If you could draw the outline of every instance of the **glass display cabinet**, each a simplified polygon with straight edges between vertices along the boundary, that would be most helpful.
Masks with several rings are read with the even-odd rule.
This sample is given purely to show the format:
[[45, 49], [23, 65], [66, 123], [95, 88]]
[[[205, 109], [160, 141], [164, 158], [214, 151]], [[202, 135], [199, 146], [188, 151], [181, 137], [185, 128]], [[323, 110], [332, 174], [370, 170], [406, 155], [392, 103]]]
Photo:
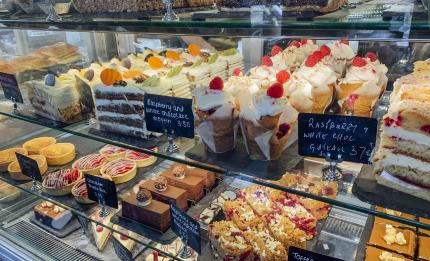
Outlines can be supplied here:
[[430, 60], [430, 27], [427, 1], [356, 0], [352, 1], [245, 1], [107, 1], [0, 1], [0, 222], [0, 260], [309, 260], [430, 260]]

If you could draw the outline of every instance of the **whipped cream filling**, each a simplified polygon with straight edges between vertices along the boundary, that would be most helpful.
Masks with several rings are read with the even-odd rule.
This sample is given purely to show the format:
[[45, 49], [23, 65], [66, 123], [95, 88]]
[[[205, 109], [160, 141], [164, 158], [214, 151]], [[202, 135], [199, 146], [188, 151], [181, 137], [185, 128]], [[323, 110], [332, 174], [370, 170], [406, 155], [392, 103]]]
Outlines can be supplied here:
[[424, 134], [423, 134], [416, 132], [409, 131], [397, 126], [391, 125], [393, 126], [387, 127], [389, 126], [383, 126], [383, 131], [385, 135], [392, 137], [396, 137], [405, 140], [410, 140], [418, 144], [424, 145], [428, 147], [430, 147], [430, 137]]
[[390, 166], [394, 166], [405, 167], [411, 169], [416, 169], [425, 172], [430, 172], [430, 164], [412, 157], [400, 154], [394, 154], [390, 152], [388, 152], [385, 156], [385, 158], [381, 159], [379, 162], [380, 166], [383, 168]]
[[385, 171], [384, 171], [380, 174], [379, 178], [384, 179], [392, 183], [398, 184], [408, 189], [416, 191], [422, 191], [426, 193], [430, 193], [430, 189], [428, 189], [421, 187], [415, 185], [402, 180], [392, 175]]
[[313, 86], [320, 87], [325, 87], [325, 88], [329, 85], [335, 83], [337, 79], [336, 73], [328, 66], [327, 66], [320, 62], [313, 67], [302, 66], [297, 72], [298, 76], [310, 82]]
[[354, 66], [350, 66], [347, 70], [346, 74], [343, 80], [342, 81], [346, 83], [368, 82], [373, 82], [378, 83], [379, 81], [379, 75], [374, 65], [370, 63], [367, 63], [366, 65], [362, 67]]

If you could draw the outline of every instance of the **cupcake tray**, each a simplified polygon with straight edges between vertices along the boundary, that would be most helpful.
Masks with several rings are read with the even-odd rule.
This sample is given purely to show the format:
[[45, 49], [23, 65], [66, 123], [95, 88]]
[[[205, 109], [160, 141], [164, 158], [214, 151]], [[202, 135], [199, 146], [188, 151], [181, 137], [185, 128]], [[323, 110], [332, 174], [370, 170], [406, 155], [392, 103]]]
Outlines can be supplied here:
[[353, 185], [352, 192], [357, 198], [368, 203], [403, 212], [423, 217], [430, 218], [430, 202], [413, 196], [378, 184], [373, 173], [373, 167], [370, 165], [364, 165]]
[[80, 228], [81, 227], [76, 217], [73, 216], [71, 221], [63, 228], [60, 230], [55, 229], [49, 226], [44, 224], [38, 220], [36, 218], [34, 214], [33, 212], [30, 218], [30, 222], [31, 222], [41, 228], [53, 235], [59, 238], [64, 238]]
[[280, 159], [272, 161], [255, 161], [250, 159], [245, 147], [244, 143], [240, 138], [236, 142], [236, 148], [232, 151], [220, 154], [212, 153], [207, 150], [202, 142], [197, 143], [194, 147], [186, 152], [185, 156], [191, 159], [213, 165], [223, 166], [223, 168], [233, 172], [238, 172], [252, 176], [268, 180], [279, 180], [286, 171], [294, 168], [302, 161], [303, 157], [298, 155], [298, 143], [294, 142], [284, 151]]

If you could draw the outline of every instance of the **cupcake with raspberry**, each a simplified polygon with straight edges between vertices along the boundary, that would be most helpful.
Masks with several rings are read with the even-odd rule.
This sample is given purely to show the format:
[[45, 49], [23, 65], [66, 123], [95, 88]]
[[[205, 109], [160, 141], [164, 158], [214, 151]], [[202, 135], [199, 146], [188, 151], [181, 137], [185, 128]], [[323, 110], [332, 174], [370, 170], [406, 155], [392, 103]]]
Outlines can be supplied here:
[[371, 63], [375, 68], [378, 74], [378, 86], [380, 86], [382, 88], [383, 92], [386, 88], [388, 80], [388, 78], [386, 75], [388, 71], [388, 69], [385, 65], [380, 62], [376, 54], [372, 52], [368, 52], [364, 57], [365, 58], [367, 62]]
[[351, 66], [347, 70], [345, 77], [340, 80], [336, 88], [336, 95], [337, 101], [341, 109], [341, 114], [358, 116], [369, 117], [372, 110], [383, 89], [383, 86], [378, 85], [379, 80], [379, 76], [378, 72], [373, 64], [365, 59], [360, 57], [355, 57], [352, 62]]
[[322, 62], [326, 54], [320, 51], [316, 51], [309, 55], [303, 65], [295, 73], [297, 77], [305, 80], [312, 85], [312, 98], [313, 100], [312, 113], [323, 113], [329, 106], [332, 102], [333, 98], [334, 90], [336, 83], [337, 78], [336, 74], [330, 67], [326, 65]]
[[310, 113], [313, 111], [314, 101], [314, 97], [313, 92], [314, 88], [309, 82], [304, 79], [299, 77], [297, 74], [294, 74], [289, 77], [289, 79], [283, 83], [285, 94], [289, 101], [292, 106], [299, 112]]
[[284, 89], [281, 83], [276, 82], [270, 86], [267, 90], [261, 90], [252, 97], [252, 101], [245, 107], [241, 109], [240, 120], [246, 147], [251, 159], [258, 160], [274, 160], [278, 159], [286, 148], [292, 131], [296, 124], [298, 113], [288, 102], [284, 95]]
[[253, 83], [262, 88], [266, 88], [269, 87], [270, 83], [276, 81], [276, 73], [277, 73], [279, 69], [275, 67], [271, 57], [270, 57], [266, 55], [262, 57], [261, 64], [262, 65], [251, 68], [249, 75]]
[[294, 40], [290, 43], [288, 47], [283, 51], [287, 60], [287, 64], [292, 64], [291, 68], [291, 71], [294, 71], [302, 65], [302, 64], [310, 54], [318, 49], [318, 46], [311, 40], [305, 39], [303, 39], [299, 41]]
[[223, 80], [219, 77], [215, 77], [210, 83], [208, 87], [203, 86], [196, 89], [195, 92], [195, 110], [196, 128], [203, 142], [208, 150], [215, 153], [222, 153], [233, 150], [235, 146], [235, 142], [238, 125], [238, 111], [239, 111], [234, 98], [230, 93], [223, 90], [224, 86]]

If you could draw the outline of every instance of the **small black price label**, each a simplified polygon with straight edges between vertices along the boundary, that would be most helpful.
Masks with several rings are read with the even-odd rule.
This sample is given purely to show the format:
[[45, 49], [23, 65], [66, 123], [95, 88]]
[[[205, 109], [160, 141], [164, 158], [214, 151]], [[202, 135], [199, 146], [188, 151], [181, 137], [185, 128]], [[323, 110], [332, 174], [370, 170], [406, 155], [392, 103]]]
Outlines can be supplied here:
[[16, 153], [16, 155], [22, 174], [30, 178], [35, 181], [42, 182], [42, 178], [37, 161], [31, 158], [19, 153]]
[[201, 254], [201, 242], [200, 227], [199, 223], [189, 216], [183, 211], [174, 205], [170, 205], [171, 217], [171, 227], [174, 232], [187, 243], [187, 245], [194, 249], [197, 253]]
[[[113, 242], [114, 250], [116, 254], [121, 261], [131, 261], [133, 260], [133, 256], [131, 251], [129, 250], [115, 238], [114, 238]], [[131, 240], [133, 239], [128, 239]]]
[[298, 135], [299, 153], [301, 156], [324, 157], [329, 153], [333, 159], [337, 159], [337, 155], [341, 155], [343, 160], [348, 161], [367, 164], [371, 164], [371, 157], [375, 146], [377, 129], [377, 120], [372, 118], [349, 116], [320, 114], [300, 113], [298, 119], [299, 123], [298, 128]]
[[293, 246], [290, 246], [288, 250], [288, 260], [291, 261], [342, 261], [344, 260], [332, 257], [331, 257], [320, 254], [303, 249], [298, 248]]
[[167, 130], [169, 134], [173, 131], [174, 135], [189, 138], [194, 138], [194, 116], [192, 106], [192, 100], [190, 99], [181, 98], [149, 94], [145, 94], [144, 99], [144, 104], [146, 128], [150, 131], [163, 133]]
[[97, 202], [101, 205], [109, 206], [113, 208], [118, 209], [118, 200], [117, 195], [116, 186], [114, 182], [101, 177], [88, 174], [85, 174], [85, 180], [88, 192], [88, 197], [92, 200]]
[[8, 99], [18, 103], [23, 103], [23, 98], [16, 79], [15, 75], [0, 72], [0, 85], [2, 86], [5, 97]]

